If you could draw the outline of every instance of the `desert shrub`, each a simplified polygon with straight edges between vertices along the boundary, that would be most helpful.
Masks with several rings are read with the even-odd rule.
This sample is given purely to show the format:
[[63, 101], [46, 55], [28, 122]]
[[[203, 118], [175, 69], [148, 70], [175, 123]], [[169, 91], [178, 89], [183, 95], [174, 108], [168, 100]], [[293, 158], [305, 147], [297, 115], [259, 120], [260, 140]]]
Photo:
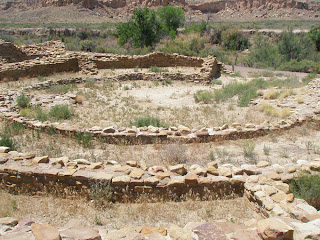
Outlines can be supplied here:
[[138, 117], [133, 120], [135, 121], [130, 121], [130, 125], [138, 127], [150, 126], [159, 127], [167, 127], [167, 125], [161, 122], [160, 118], [148, 115], [142, 117]]
[[207, 29], [208, 28], [208, 24], [204, 21], [199, 22], [201, 23], [196, 23], [194, 22], [186, 26], [184, 32], [187, 33], [198, 33], [202, 36]]
[[166, 145], [165, 149], [161, 150], [160, 152], [160, 156], [163, 162], [170, 165], [180, 164], [184, 164], [188, 161], [188, 157], [186, 152], [187, 150], [185, 145], [179, 142], [175, 143], [171, 143], [167, 145]]
[[267, 156], [270, 155], [271, 148], [267, 146], [264, 144], [263, 150], [265, 155]]
[[109, 203], [112, 199], [113, 189], [109, 181], [103, 181], [99, 180], [101, 181], [90, 181], [89, 184], [89, 192], [91, 200], [93, 200], [96, 207], [102, 207]]
[[290, 113], [290, 109], [286, 108], [279, 109], [272, 106], [268, 104], [264, 103], [260, 105], [259, 106], [259, 110], [265, 113], [265, 114], [270, 116], [284, 118], [290, 116], [291, 112]]
[[320, 25], [313, 27], [308, 34], [311, 39], [313, 40], [316, 45], [318, 51], [320, 51]]
[[96, 79], [92, 78], [87, 78], [84, 85], [85, 88], [91, 88], [95, 87]]
[[263, 95], [263, 98], [266, 99], [275, 99], [279, 97], [280, 93], [280, 92], [273, 88], [269, 88], [271, 89], [266, 90]]
[[80, 44], [80, 50], [82, 51], [91, 52], [95, 52], [96, 48], [96, 43], [94, 41], [88, 40], [83, 40], [85, 41], [81, 41]]
[[162, 30], [163, 32], [172, 37], [175, 37], [177, 33], [177, 29], [181, 26], [182, 26], [185, 20], [185, 16], [184, 12], [181, 8], [168, 5], [168, 6], [158, 8], [157, 13], [158, 16], [161, 24]]
[[76, 132], [75, 135], [76, 141], [81, 145], [86, 148], [91, 146], [91, 142], [93, 138], [91, 133], [87, 132]]
[[246, 140], [243, 142], [242, 149], [245, 157], [252, 159], [254, 158], [254, 156], [255, 142], [252, 140]]
[[146, 46], [151, 46], [159, 40], [160, 34], [160, 28], [161, 30], [160, 24], [157, 20], [155, 11], [145, 7], [146, 8], [135, 8], [131, 20], [125, 23], [122, 23], [117, 26], [117, 33], [119, 37], [119, 43], [122, 47], [126, 43], [130, 41], [133, 46], [142, 48]]
[[30, 102], [30, 98], [27, 96], [23, 94], [25, 93], [22, 93], [17, 97], [16, 102], [19, 108], [26, 108], [28, 107]]
[[198, 90], [194, 95], [194, 99], [196, 103], [202, 102], [206, 104], [210, 103], [214, 98], [214, 93], [212, 91], [204, 90]]
[[315, 62], [310, 60], [304, 59], [301, 61], [299, 61], [295, 59], [294, 59], [280, 65], [279, 70], [284, 70], [298, 72], [306, 72], [313, 73], [311, 72], [320, 73], [320, 64], [319, 62]]
[[257, 97], [257, 91], [254, 89], [247, 89], [247, 90], [243, 92], [243, 93], [240, 97], [239, 102], [239, 106], [242, 107], [248, 106], [249, 102], [250, 104], [251, 99], [253, 99]]
[[59, 120], [70, 119], [72, 116], [72, 114], [70, 110], [68, 105], [60, 104], [62, 105], [59, 104], [52, 106], [49, 112], [49, 116], [54, 119]]
[[221, 33], [221, 43], [223, 47], [229, 50], [243, 50], [248, 48], [249, 46], [249, 42], [248, 38], [243, 35], [239, 30], [231, 28], [229, 28]]
[[301, 198], [305, 200], [311, 205], [315, 207], [316, 209], [320, 210], [320, 200], [319, 202], [320, 196], [320, 175], [311, 175], [308, 174], [304, 175], [298, 176], [292, 179], [289, 184], [290, 188], [290, 190], [297, 198]]
[[8, 134], [9, 133], [3, 132], [0, 139], [0, 146], [3, 146], [10, 147], [13, 151], [17, 149], [17, 144], [14, 139], [11, 138]]

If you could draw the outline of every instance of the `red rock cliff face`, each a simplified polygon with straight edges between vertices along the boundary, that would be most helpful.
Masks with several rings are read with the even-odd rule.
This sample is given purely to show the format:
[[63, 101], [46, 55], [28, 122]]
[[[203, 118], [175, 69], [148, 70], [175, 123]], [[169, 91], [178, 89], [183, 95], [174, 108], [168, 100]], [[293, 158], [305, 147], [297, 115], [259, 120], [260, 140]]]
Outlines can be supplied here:
[[308, 3], [300, 1], [290, 0], [237, 0], [233, 1], [228, 0], [224, 1], [211, 1], [203, 2], [195, 4], [189, 4], [189, 7], [194, 10], [199, 10], [203, 12], [218, 12], [222, 10], [229, 9], [235, 9], [241, 10], [258, 8], [261, 9], [281, 9], [288, 8], [303, 9], [316, 11], [320, 11], [320, 2], [308, 2]]

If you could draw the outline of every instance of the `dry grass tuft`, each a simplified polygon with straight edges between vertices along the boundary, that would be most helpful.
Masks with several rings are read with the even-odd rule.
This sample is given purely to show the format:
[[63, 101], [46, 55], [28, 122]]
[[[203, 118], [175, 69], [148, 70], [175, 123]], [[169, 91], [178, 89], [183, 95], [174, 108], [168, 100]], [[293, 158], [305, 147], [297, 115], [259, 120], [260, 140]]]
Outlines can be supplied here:
[[272, 106], [268, 104], [264, 103], [260, 105], [259, 106], [259, 110], [265, 113], [266, 115], [276, 117], [285, 118], [291, 115], [290, 109], [286, 108], [279, 109]]

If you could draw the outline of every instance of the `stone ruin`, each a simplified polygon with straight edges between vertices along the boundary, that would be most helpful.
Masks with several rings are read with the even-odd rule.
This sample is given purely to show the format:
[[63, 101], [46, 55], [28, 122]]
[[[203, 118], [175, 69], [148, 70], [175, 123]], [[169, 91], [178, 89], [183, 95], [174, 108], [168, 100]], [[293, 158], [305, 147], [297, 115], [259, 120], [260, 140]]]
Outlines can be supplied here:
[[173, 79], [178, 77], [196, 81], [208, 81], [220, 71], [222, 64], [217, 62], [217, 60], [213, 57], [202, 58], [198, 57], [190, 57], [177, 54], [167, 54], [156, 52], [141, 56], [129, 56], [109, 54], [89, 53], [66, 51], [64, 45], [59, 41], [51, 41], [41, 44], [32, 45], [25, 47], [19, 48], [10, 43], [0, 43], [0, 48], [4, 54], [0, 54], [4, 60], [12, 52], [18, 52], [26, 56], [27, 60], [22, 58], [18, 58], [14, 61], [4, 62], [0, 67], [0, 81], [11, 80], [17, 80], [21, 78], [40, 76], [45, 76], [60, 72], [81, 72], [88, 75], [96, 75], [99, 69], [122, 68], [133, 68], [138, 67], [145, 68], [153, 66], [162, 67], [173, 67], [177, 66], [188, 67], [197, 67], [201, 68], [201, 73], [189, 75], [179, 74], [170, 74]]
[[[255, 228], [242, 229], [252, 237], [247, 239], [311, 239], [317, 239], [320, 235], [320, 213], [312, 206], [290, 193], [289, 184], [293, 177], [302, 172], [319, 175], [320, 167], [320, 158], [310, 161], [300, 160], [295, 164], [280, 165], [262, 161], [255, 165], [245, 164], [238, 167], [231, 164], [220, 165], [214, 161], [203, 167], [196, 164], [189, 166], [182, 164], [167, 166], [149, 166], [143, 161], [127, 161], [124, 166], [115, 161], [91, 162], [85, 159], [70, 159], [66, 156], [55, 158], [47, 156], [37, 156], [33, 153], [23, 153], [12, 151], [6, 147], [0, 147], [0, 188], [6, 189], [12, 192], [39, 194], [53, 189], [62, 196], [71, 193], [90, 198], [90, 190], [94, 184], [101, 182], [109, 185], [112, 194], [110, 200], [116, 202], [132, 201], [142, 195], [161, 200], [182, 200], [186, 197], [196, 197], [202, 200], [243, 197], [265, 218], [257, 223]], [[215, 128], [190, 129], [185, 126], [158, 128], [151, 126], [126, 128], [104, 127], [82, 128], [61, 123], [42, 122], [32, 119], [28, 119], [20, 115], [16, 106], [16, 98], [23, 91], [43, 89], [58, 84], [84, 83], [88, 78], [79, 77], [36, 83], [18, 90], [1, 89], [0, 98], [0, 118], [5, 121], [22, 123], [26, 128], [48, 131], [54, 127], [57, 134], [74, 137], [77, 132], [89, 132], [96, 138], [112, 144], [133, 144], [166, 143], [177, 141], [186, 143], [197, 142], [211, 142], [260, 137], [267, 134], [284, 131], [309, 122], [320, 123], [318, 102], [320, 83], [319, 79], [310, 82], [308, 87], [310, 91], [304, 104], [294, 107], [293, 114], [288, 119], [273, 123], [266, 122], [260, 125], [250, 124], [243, 126], [236, 123]], [[112, 77], [95, 77], [97, 81], [158, 80], [170, 76], [173, 80], [208, 81], [221, 69], [221, 64], [212, 57], [205, 58], [189, 57], [173, 54], [153, 53], [142, 56], [121, 56], [117, 55], [73, 52], [66, 51], [60, 42], [51, 42], [19, 49], [21, 62], [6, 62], [0, 66], [1, 81], [53, 73], [61, 71], [81, 71], [90, 75], [97, 73], [97, 69], [112, 68], [127, 68], [157, 66], [161, 67], [174, 66], [189, 66], [202, 68], [200, 74], [140, 73], [127, 73]], [[17, 232], [28, 235], [30, 239], [39, 239], [39, 228], [46, 229], [44, 225], [29, 224], [29, 231], [22, 233], [14, 227], [19, 222], [10, 218], [0, 219], [0, 234], [5, 239], [15, 239]], [[202, 223], [193, 228], [188, 239], [199, 239], [208, 229], [220, 234], [221, 239], [246, 239], [237, 237], [237, 231], [227, 233], [212, 223]], [[161, 228], [161, 235], [169, 239], [178, 239], [184, 234], [190, 234], [186, 229], [179, 230], [181, 234], [174, 238], [170, 229]], [[56, 239], [67, 239], [73, 236], [55, 228]], [[60, 100], [76, 105], [75, 95], [65, 94]], [[116, 231], [108, 233], [110, 238], [102, 238], [97, 231], [90, 232], [96, 237], [87, 239], [115, 239]], [[137, 233], [143, 239], [150, 236], [140, 229]], [[27, 61], [23, 56], [31, 57]], [[7, 44], [11, 49], [14, 45]], [[47, 100], [46, 104], [53, 103]]]

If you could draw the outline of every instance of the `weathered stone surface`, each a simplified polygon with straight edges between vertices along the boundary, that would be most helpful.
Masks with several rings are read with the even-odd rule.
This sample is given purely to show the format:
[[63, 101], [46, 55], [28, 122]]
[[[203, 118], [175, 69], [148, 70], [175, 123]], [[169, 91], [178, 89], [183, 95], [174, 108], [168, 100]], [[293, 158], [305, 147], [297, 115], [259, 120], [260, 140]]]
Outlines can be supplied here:
[[218, 168], [219, 175], [222, 176], [228, 177], [232, 177], [232, 169], [228, 167], [224, 167], [222, 166]]
[[197, 236], [199, 240], [228, 240], [227, 236], [224, 233], [221, 229], [221, 228], [216, 225], [213, 223], [206, 223], [204, 224], [199, 226], [193, 229], [193, 233]]
[[159, 183], [159, 179], [155, 177], [149, 177], [145, 179], [144, 178], [144, 183], [147, 185], [152, 185], [150, 186], [157, 185]]
[[2, 236], [1, 235], [1, 240], [35, 240], [35, 239], [34, 235], [30, 232], [11, 232], [6, 234]]
[[47, 224], [39, 224], [35, 223], [31, 225], [31, 230], [35, 237], [35, 240], [61, 240], [61, 238], [57, 228]]
[[190, 234], [186, 232], [183, 228], [181, 228], [176, 225], [170, 225], [168, 229], [168, 233], [170, 236], [172, 240], [192, 240], [192, 238]]
[[257, 228], [259, 236], [263, 239], [272, 240], [292, 240], [293, 238], [293, 228], [292, 228], [280, 219], [276, 218], [267, 218], [269, 219], [264, 219], [257, 222]]
[[71, 219], [64, 227], [64, 228], [59, 231], [62, 238], [63, 239], [68, 239], [87, 240], [100, 240], [102, 239], [98, 231], [90, 227], [88, 223], [86, 221], [78, 219]]
[[219, 171], [213, 166], [209, 166], [208, 168], [207, 166], [207, 173], [210, 174], [217, 176], [219, 175]]
[[133, 167], [137, 167], [138, 164], [137, 161], [128, 161], [125, 163], [129, 166]]
[[192, 173], [191, 174], [187, 174], [184, 178], [185, 182], [185, 184], [192, 186], [197, 185], [198, 181], [198, 176], [196, 174]]
[[290, 193], [290, 189], [289, 185], [285, 183], [280, 182], [276, 184], [275, 187], [276, 188], [282, 191], [287, 194], [288, 193]]
[[92, 163], [86, 159], [76, 159], [72, 161], [77, 163], [75, 164], [82, 165], [89, 165]]
[[314, 161], [310, 163], [310, 169], [314, 171], [320, 171], [320, 161]]
[[124, 186], [129, 184], [130, 182], [130, 177], [126, 175], [122, 175], [124, 176], [118, 176], [113, 178], [112, 180], [112, 184], [116, 185], [117, 186]]
[[162, 180], [162, 179], [166, 178], [170, 178], [170, 173], [168, 172], [160, 172], [156, 174], [156, 176], [157, 178]]
[[278, 203], [279, 203], [284, 200], [286, 199], [287, 195], [285, 193], [279, 192], [275, 194], [271, 197], [273, 201], [277, 202]]
[[207, 168], [213, 167], [217, 169], [218, 168], [218, 164], [217, 161], [212, 161], [207, 163]]
[[177, 178], [170, 179], [168, 183], [167, 184], [168, 187], [181, 187], [185, 186], [184, 179], [183, 177], [175, 177]]
[[271, 163], [266, 161], [260, 161], [257, 163], [257, 167], [262, 167], [263, 168], [271, 165]]
[[180, 175], [185, 175], [187, 173], [187, 169], [185, 165], [183, 164], [177, 164], [179, 165], [169, 166], [169, 170], [172, 172], [176, 173]]
[[91, 169], [99, 169], [104, 168], [103, 163], [101, 162], [94, 162], [96, 163], [91, 163], [89, 167]]
[[166, 236], [167, 234], [167, 230], [165, 228], [161, 227], [155, 227], [143, 226], [141, 230], [140, 229], [140, 233], [141, 233], [146, 237], [151, 237], [149, 236], [153, 233], [159, 233], [163, 236]]
[[136, 179], [140, 179], [144, 173], [144, 171], [142, 169], [136, 168], [132, 170], [129, 176]]
[[0, 153], [8, 153], [10, 151], [10, 147], [1, 146], [0, 149]]
[[312, 225], [312, 220], [311, 222], [305, 223], [298, 223], [294, 222], [290, 225], [292, 225], [294, 229], [294, 239], [301, 240], [320, 240], [320, 228], [313, 224]]
[[102, 239], [105, 240], [145, 240], [144, 235], [138, 232], [141, 231], [137, 228], [131, 227], [133, 228], [128, 227], [117, 230], [112, 230], [104, 234], [101, 234]]
[[271, 196], [277, 193], [278, 191], [273, 187], [268, 185], [264, 185], [264, 187], [263, 188], [266, 193], [270, 196]]
[[111, 126], [109, 127], [107, 127], [102, 130], [102, 132], [107, 133], [115, 133], [116, 132], [115, 127]]
[[14, 218], [10, 217], [6, 217], [4, 218], [0, 218], [0, 225], [16, 226], [18, 224], [18, 220]]

